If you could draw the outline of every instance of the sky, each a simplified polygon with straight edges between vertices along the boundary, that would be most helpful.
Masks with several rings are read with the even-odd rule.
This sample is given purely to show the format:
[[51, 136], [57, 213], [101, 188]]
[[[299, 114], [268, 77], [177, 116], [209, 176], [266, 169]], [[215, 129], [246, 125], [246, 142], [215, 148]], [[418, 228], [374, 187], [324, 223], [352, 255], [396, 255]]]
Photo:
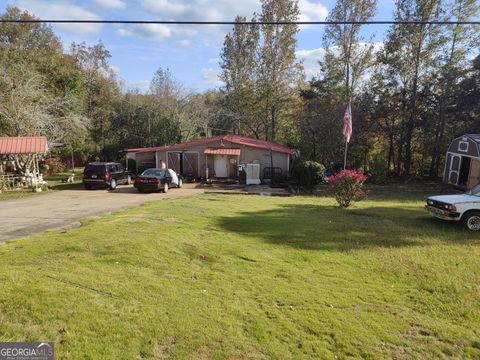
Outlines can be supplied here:
[[[173, 75], [185, 88], [200, 91], [217, 88], [222, 85], [218, 78], [220, 54], [224, 37], [233, 26], [155, 25], [72, 24], [59, 24], [53, 26], [55, 32], [61, 39], [67, 52], [71, 42], [84, 42], [91, 46], [101, 40], [111, 53], [110, 65], [124, 85], [124, 90], [136, 88], [143, 92], [147, 91], [151, 80], [156, 70], [160, 67], [169, 69]], [[222, 21], [233, 21], [238, 14], [250, 18], [254, 12], [260, 12], [260, 0], [10, 0], [0, 0], [0, 12], [4, 12], [7, 6], [16, 6], [43, 19], [163, 20]], [[297, 58], [303, 60], [307, 79], [318, 72], [318, 61], [322, 55], [322, 38], [324, 26], [303, 26], [297, 36]], [[335, 4], [335, 0], [299, 0], [300, 14], [300, 21], [323, 21]], [[366, 40], [381, 43], [386, 33], [387, 27], [379, 25], [364, 26], [364, 36]], [[377, 20], [389, 20], [393, 18], [394, 0], [378, 0]]]

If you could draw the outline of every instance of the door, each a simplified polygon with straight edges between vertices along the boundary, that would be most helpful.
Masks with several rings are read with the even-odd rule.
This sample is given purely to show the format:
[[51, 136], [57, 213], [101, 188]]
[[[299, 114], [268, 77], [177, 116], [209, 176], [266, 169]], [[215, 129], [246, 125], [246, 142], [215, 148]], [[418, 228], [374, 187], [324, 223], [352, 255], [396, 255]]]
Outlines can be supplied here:
[[180, 157], [181, 153], [179, 152], [168, 152], [167, 155], [167, 167], [173, 170], [177, 173], [180, 173]]
[[215, 176], [219, 178], [224, 178], [228, 177], [228, 157], [224, 155], [215, 155], [214, 160], [214, 166]]
[[467, 184], [467, 187], [470, 189], [480, 183], [480, 159], [472, 159], [470, 163], [470, 169], [469, 176]]
[[198, 153], [194, 152], [186, 152], [188, 153], [183, 153], [183, 175], [196, 178], [198, 177]]
[[458, 185], [459, 178], [459, 174], [461, 163], [461, 158], [459, 155], [455, 155], [451, 154], [451, 158], [449, 174], [448, 180], [449, 178], [449, 183], [454, 185]]

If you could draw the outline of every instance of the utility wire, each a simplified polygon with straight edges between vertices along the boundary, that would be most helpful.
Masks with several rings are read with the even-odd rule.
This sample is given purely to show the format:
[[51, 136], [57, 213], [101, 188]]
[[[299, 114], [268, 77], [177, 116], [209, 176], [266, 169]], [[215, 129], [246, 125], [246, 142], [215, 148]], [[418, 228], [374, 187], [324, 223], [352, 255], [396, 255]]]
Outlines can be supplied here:
[[149, 25], [153, 24], [176, 25], [480, 25], [480, 21], [396, 21], [392, 20], [384, 21], [280, 21], [276, 22], [260, 21], [243, 21], [239, 22], [231, 21], [190, 21], [160, 20], [79, 20], [57, 19], [28, 19], [24, 20], [14, 19], [0, 19], [0, 23], [22, 23], [73, 24], [140, 24]]

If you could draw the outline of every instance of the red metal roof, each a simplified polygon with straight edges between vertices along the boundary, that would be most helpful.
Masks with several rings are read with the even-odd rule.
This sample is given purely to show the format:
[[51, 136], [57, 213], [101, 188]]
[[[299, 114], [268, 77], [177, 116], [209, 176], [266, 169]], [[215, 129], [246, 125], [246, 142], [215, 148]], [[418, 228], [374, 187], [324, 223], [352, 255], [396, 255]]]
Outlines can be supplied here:
[[141, 150], [137, 149], [129, 149], [126, 151], [135, 152], [146, 152], [182, 150], [188, 149], [189, 147], [207, 144], [218, 141], [226, 141], [231, 143], [270, 150], [277, 152], [289, 154], [293, 154], [293, 150], [284, 145], [272, 142], [236, 135], [221, 135], [195, 140], [193, 140], [168, 146], [145, 148]]
[[42, 136], [36, 137], [0, 137], [0, 154], [4, 155], [7, 154], [28, 154], [43, 153], [47, 152], [47, 141], [46, 137]]
[[219, 155], [230, 155], [239, 156], [241, 151], [241, 149], [229, 148], [207, 148], [204, 150], [204, 154]]

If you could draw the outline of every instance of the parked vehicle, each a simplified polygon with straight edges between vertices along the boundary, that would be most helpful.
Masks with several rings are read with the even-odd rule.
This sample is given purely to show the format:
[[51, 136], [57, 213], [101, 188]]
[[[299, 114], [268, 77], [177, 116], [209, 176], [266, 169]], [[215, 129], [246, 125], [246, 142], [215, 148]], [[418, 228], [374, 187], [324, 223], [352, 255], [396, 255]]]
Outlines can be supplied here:
[[170, 187], [176, 187], [181, 188], [183, 185], [183, 177], [171, 169], [150, 168], [146, 170], [139, 176], [135, 179], [134, 183], [134, 187], [138, 189], [139, 192], [154, 191], [163, 191], [164, 193], [168, 192]]
[[124, 184], [132, 184], [132, 173], [124, 169], [122, 164], [113, 162], [94, 162], [86, 165], [84, 169], [83, 178], [83, 182], [85, 189], [89, 190], [93, 188], [108, 188], [112, 190], [116, 189], [117, 185]]
[[465, 194], [452, 195], [434, 196], [428, 198], [426, 207], [431, 215], [440, 219], [452, 221], [459, 221], [468, 229], [474, 231], [480, 231], [480, 183]]

